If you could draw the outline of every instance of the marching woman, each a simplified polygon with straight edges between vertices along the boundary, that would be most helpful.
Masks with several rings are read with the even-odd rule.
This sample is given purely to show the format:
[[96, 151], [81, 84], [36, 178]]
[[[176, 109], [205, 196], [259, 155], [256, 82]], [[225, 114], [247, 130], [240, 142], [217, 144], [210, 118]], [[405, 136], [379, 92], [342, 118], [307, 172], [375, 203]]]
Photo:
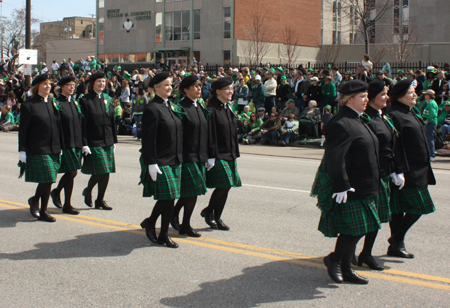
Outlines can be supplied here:
[[[61, 92], [59, 96], [55, 101], [59, 107], [65, 148], [61, 157], [61, 165], [58, 173], [64, 173], [56, 189], [51, 191], [51, 197], [54, 205], [59, 208], [62, 208], [63, 213], [76, 215], [80, 212], [71, 206], [71, 199], [73, 188], [75, 178], [77, 174], [77, 170], [81, 168], [81, 160], [82, 156], [81, 149], [83, 145], [81, 126], [81, 120], [82, 116], [79, 104], [74, 100], [72, 96], [75, 89], [75, 77], [67, 76], [61, 79], [58, 83]], [[65, 199], [64, 206], [61, 204], [60, 193], [64, 188]]]
[[[173, 211], [175, 199], [180, 198], [180, 191], [183, 155], [183, 133], [181, 108], [169, 102], [168, 99], [172, 91], [172, 79], [167, 71], [154, 76], [148, 85], [155, 89], [155, 97], [149, 103], [144, 110], [142, 122], [143, 128], [141, 156], [140, 160], [141, 166], [141, 182], [144, 186], [143, 197], [153, 197], [157, 201], [150, 216], [140, 223], [141, 227], [146, 230], [146, 234], [150, 241], [172, 248], [179, 247], [167, 234]], [[156, 236], [155, 225], [159, 216], [161, 216], [161, 229], [158, 239]]]
[[[388, 96], [388, 90], [383, 81], [374, 81], [369, 83], [368, 92], [368, 97], [369, 101], [365, 112], [371, 119], [369, 126], [377, 137], [379, 144], [380, 189], [380, 193], [376, 199], [376, 205], [379, 217], [381, 223], [386, 223], [391, 221], [391, 215], [389, 203], [391, 193], [390, 182], [390, 174], [395, 180], [395, 175], [393, 172], [393, 158], [394, 134], [395, 130], [389, 116], [383, 116], [381, 110], [387, 106]], [[367, 264], [371, 269], [378, 270], [385, 269], [376, 262], [372, 255], [372, 249], [378, 233], [378, 229], [366, 234], [365, 236], [363, 249], [358, 258], [358, 266], [362, 266], [363, 263]]]
[[390, 99], [391, 105], [389, 113], [392, 117], [393, 123], [400, 136], [394, 145], [394, 161], [396, 177], [395, 176], [396, 186], [392, 187], [391, 204], [392, 219], [390, 223], [391, 235], [388, 241], [390, 245], [388, 249], [388, 255], [413, 259], [414, 255], [405, 249], [404, 239], [407, 232], [410, 228], [422, 215], [434, 212], [435, 208], [428, 189], [428, 185], [435, 185], [436, 181], [430, 163], [429, 148], [427, 144], [426, 124], [420, 117], [419, 112], [416, 108], [416, 94], [414, 89], [411, 85], [412, 80], [402, 80], [395, 85], [390, 93]]
[[[181, 235], [186, 234], [193, 237], [201, 236], [190, 226], [190, 219], [197, 201], [197, 196], [205, 194], [207, 190], [205, 181], [206, 179], [206, 173], [205, 164], [208, 158], [207, 146], [208, 138], [208, 110], [201, 99], [201, 92], [202, 84], [196, 75], [191, 75], [184, 78], [179, 87], [179, 94], [182, 98], [179, 104], [183, 109], [183, 159], [181, 179], [181, 196], [176, 205], [173, 214], [171, 222], [173, 228], [179, 231]], [[182, 226], [179, 225], [179, 211], [184, 208]]]
[[56, 182], [57, 173], [60, 166], [60, 157], [62, 141], [62, 136], [60, 118], [58, 107], [48, 96], [51, 90], [51, 83], [47, 74], [43, 74], [38, 76], [33, 80], [31, 90], [32, 98], [23, 103], [21, 109], [21, 123], [19, 129], [19, 156], [20, 164], [26, 164], [25, 169], [25, 181], [39, 183], [37, 187], [35, 195], [28, 200], [32, 216], [44, 221], [55, 223], [56, 219], [47, 213], [47, 208], [51, 190], [51, 185]]
[[221, 230], [229, 230], [229, 227], [221, 220], [221, 216], [224, 209], [229, 191], [233, 187], [241, 187], [241, 181], [237, 169], [236, 159], [240, 156], [239, 151], [237, 135], [237, 125], [234, 113], [229, 103], [233, 94], [233, 79], [224, 77], [218, 79], [211, 84], [211, 97], [208, 101], [207, 106], [211, 113], [208, 123], [208, 159], [206, 165], [207, 170], [206, 175], [206, 184], [208, 188], [215, 188], [211, 196], [208, 207], [202, 210], [201, 216], [205, 218], [205, 222], [212, 228], [217, 228]]
[[351, 262], [357, 243], [361, 237], [380, 228], [380, 224], [375, 199], [378, 195], [380, 183], [378, 161], [378, 140], [366, 123], [369, 119], [364, 113], [368, 100], [367, 95], [368, 85], [364, 82], [357, 80], [348, 82], [340, 88], [339, 101], [341, 108], [337, 116], [332, 119], [327, 127], [324, 159], [319, 167], [312, 189], [311, 196], [318, 196], [318, 207], [322, 210], [319, 229], [326, 237], [337, 237], [335, 251], [323, 259], [333, 281], [339, 283], [345, 281], [360, 284], [367, 284], [368, 280], [355, 273], [351, 267]]
[[85, 155], [83, 165], [81, 169], [82, 173], [91, 175], [88, 185], [83, 191], [84, 201], [87, 206], [92, 207], [92, 189], [98, 184], [98, 192], [95, 204], [96, 209], [112, 210], [103, 199], [109, 182], [110, 173], [115, 173], [115, 160], [114, 153], [117, 140], [117, 134], [114, 119], [114, 109], [111, 98], [103, 92], [106, 83], [103, 72], [97, 72], [89, 78], [89, 93], [81, 98], [80, 103], [82, 115], [82, 136], [83, 142], [82, 153]]

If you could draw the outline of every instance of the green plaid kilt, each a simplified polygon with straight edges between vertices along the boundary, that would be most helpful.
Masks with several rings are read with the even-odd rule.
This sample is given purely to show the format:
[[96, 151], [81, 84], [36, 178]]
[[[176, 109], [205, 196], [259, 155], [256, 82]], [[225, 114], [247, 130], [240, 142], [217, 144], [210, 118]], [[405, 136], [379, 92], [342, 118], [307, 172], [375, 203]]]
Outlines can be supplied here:
[[81, 172], [85, 174], [97, 175], [109, 173], [115, 173], [115, 165], [114, 150], [114, 146], [110, 146], [108, 147], [96, 147], [90, 148], [91, 154], [84, 156], [83, 164], [81, 168]]
[[63, 154], [61, 157], [61, 167], [60, 165], [59, 173], [66, 173], [81, 169], [81, 165], [82, 155], [81, 149], [75, 148], [71, 148], [73, 149], [65, 150], [64, 149]]
[[390, 176], [386, 176], [386, 177], [381, 178], [380, 185], [380, 192], [376, 199], [377, 208], [379, 217], [381, 223], [386, 223], [391, 221], [390, 198], [391, 195]]
[[181, 184], [181, 197], [193, 197], [195, 196], [204, 195], [207, 191], [205, 180], [206, 176], [206, 171], [204, 163], [197, 163], [194, 162], [190, 163], [182, 163]]
[[237, 165], [236, 160], [229, 161], [227, 160], [216, 160], [213, 168], [206, 172], [206, 186], [209, 188], [218, 188], [231, 187], [241, 187], [242, 185], [240, 177], [237, 169]]
[[391, 200], [391, 210], [393, 214], [404, 213], [416, 214], [419, 215], [432, 213], [436, 210], [428, 190], [428, 186], [422, 187], [411, 188], [399, 190], [397, 186], [393, 185], [392, 187]]
[[60, 165], [60, 154], [47, 154], [45, 155], [29, 155], [27, 158], [25, 173], [25, 182], [44, 183], [55, 183]]

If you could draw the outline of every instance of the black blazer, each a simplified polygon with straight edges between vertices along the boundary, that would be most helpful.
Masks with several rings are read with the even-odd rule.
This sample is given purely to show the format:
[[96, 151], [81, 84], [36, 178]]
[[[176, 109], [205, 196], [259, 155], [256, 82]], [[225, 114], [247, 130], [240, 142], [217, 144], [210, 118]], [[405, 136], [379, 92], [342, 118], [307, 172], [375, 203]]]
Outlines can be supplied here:
[[60, 154], [63, 144], [61, 122], [59, 113], [48, 97], [48, 102], [45, 102], [43, 98], [36, 94], [35, 96], [23, 103], [21, 107], [21, 117], [19, 129], [19, 151], [25, 151], [29, 155]]
[[396, 173], [404, 173], [405, 179], [405, 188], [423, 187], [430, 184], [435, 186], [436, 182], [431, 166], [429, 156], [429, 150], [427, 145], [426, 128], [418, 117], [405, 105], [399, 102], [395, 102], [390, 108], [389, 113], [392, 117], [395, 128], [398, 130], [399, 134], [394, 147], [394, 161]]
[[367, 106], [365, 113], [370, 116], [372, 120], [368, 125], [372, 130], [377, 137], [379, 142], [379, 154], [380, 176], [382, 177], [389, 176], [394, 170], [393, 163], [393, 159], [394, 137], [393, 130], [386, 121], [380, 114], [377, 110], [370, 106]]
[[216, 98], [212, 98], [208, 105], [208, 109], [212, 112], [208, 124], [209, 133], [208, 144], [208, 158], [214, 158], [222, 160], [234, 160], [240, 156], [239, 151], [237, 133], [237, 122], [229, 104], [225, 104]]
[[369, 127], [366, 125], [355, 111], [348, 107], [343, 106], [337, 116], [332, 119], [327, 127], [325, 151], [326, 168], [333, 182], [333, 193], [342, 192], [354, 187], [355, 191], [348, 193], [348, 200], [355, 200], [376, 197], [379, 193], [380, 176], [378, 160], [378, 140]]
[[144, 110], [142, 121], [142, 157], [145, 165], [157, 164], [161, 166], [178, 164], [183, 162], [183, 128], [181, 119], [175, 114], [171, 106], [167, 107], [163, 99], [155, 94], [154, 99], [148, 103]]
[[92, 91], [80, 99], [80, 104], [81, 110], [84, 116], [82, 119], [82, 137], [84, 146], [95, 147], [102, 147], [111, 146], [117, 143], [117, 133], [114, 118], [114, 107], [110, 104], [108, 112], [106, 112], [106, 105], [105, 105], [103, 93], [100, 100], [97, 93]]
[[436, 92], [435, 93], [436, 97], [440, 97], [439, 96], [442, 92], [443, 84], [448, 82], [444, 79], [441, 82], [439, 79], [435, 79], [432, 84], [432, 90]]
[[206, 162], [208, 158], [207, 146], [208, 138], [208, 123], [206, 119], [200, 103], [197, 102], [197, 107], [195, 107], [192, 100], [186, 97], [178, 103], [182, 106], [183, 110], [186, 113], [183, 117], [183, 162]]
[[61, 95], [56, 99], [60, 104], [60, 112], [61, 122], [64, 140], [64, 148], [67, 149], [77, 148], [81, 149], [83, 147], [82, 132], [82, 121], [77, 108], [73, 100], [69, 102], [67, 96]]

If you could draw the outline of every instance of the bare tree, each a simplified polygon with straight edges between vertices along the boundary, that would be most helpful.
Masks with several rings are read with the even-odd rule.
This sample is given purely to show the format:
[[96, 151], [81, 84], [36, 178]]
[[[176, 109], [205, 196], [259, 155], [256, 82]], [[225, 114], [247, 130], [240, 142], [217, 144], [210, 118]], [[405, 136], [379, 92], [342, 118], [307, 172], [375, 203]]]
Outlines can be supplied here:
[[245, 31], [244, 36], [243, 47], [243, 53], [247, 55], [248, 63], [252, 66], [258, 66], [262, 62], [264, 58], [271, 48], [270, 43], [272, 40], [274, 34], [271, 30], [267, 25], [266, 21], [267, 17], [267, 13], [259, 9], [262, 7], [261, 0], [257, 0], [255, 5], [255, 9], [250, 12], [249, 19], [249, 24]]
[[374, 66], [381, 61], [381, 59], [385, 56], [387, 52], [387, 48], [385, 44], [381, 45], [373, 45], [371, 48], [370, 54], [370, 58], [374, 65]]
[[342, 45], [340, 44], [336, 44], [332, 45], [321, 45], [317, 57], [318, 62], [322, 63], [323, 64], [334, 63], [337, 59], [339, 54], [342, 47]]
[[393, 40], [393, 44], [386, 45], [387, 50], [391, 55], [401, 66], [410, 59], [414, 56], [421, 41], [421, 38], [418, 34], [417, 23], [412, 22], [408, 25], [404, 25], [400, 31], [393, 31], [392, 37], [388, 37], [388, 39]]
[[288, 66], [291, 67], [292, 63], [296, 62], [301, 50], [301, 48], [299, 45], [299, 35], [297, 31], [294, 27], [287, 25], [286, 24], [283, 30], [283, 38], [282, 36], [283, 43], [282, 50], [287, 61]]

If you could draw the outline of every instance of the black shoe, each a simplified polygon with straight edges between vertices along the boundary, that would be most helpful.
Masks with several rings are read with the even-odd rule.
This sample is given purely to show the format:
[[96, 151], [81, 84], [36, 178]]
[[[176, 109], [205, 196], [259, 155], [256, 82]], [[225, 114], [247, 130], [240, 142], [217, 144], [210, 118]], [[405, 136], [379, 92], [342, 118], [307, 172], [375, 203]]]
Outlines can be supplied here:
[[384, 267], [379, 265], [375, 260], [373, 256], [365, 256], [360, 254], [358, 258], [358, 266], [362, 266], [364, 263], [368, 265], [371, 269], [380, 271], [384, 270]]
[[179, 220], [178, 216], [173, 216], [170, 223], [171, 223], [171, 225], [175, 230], [180, 231], [180, 227]]
[[37, 202], [33, 201], [33, 197], [32, 197], [28, 199], [28, 203], [30, 206], [30, 212], [33, 217], [38, 218], [39, 218], [40, 214], [39, 213], [39, 202]]
[[179, 230], [179, 234], [182, 235], [187, 235], [191, 237], [199, 237], [202, 235], [198, 233], [193, 229], [189, 227], [189, 228], [180, 227], [182, 228]]
[[331, 254], [327, 256], [322, 260], [327, 268], [328, 272], [329, 275], [332, 280], [337, 283], [342, 283], [343, 279], [340, 262], [335, 262], [330, 260], [330, 258]]
[[392, 237], [388, 239], [388, 241], [390, 244], [389, 248], [388, 249], [387, 254], [391, 256], [395, 256], [405, 258], [414, 258], [414, 254], [408, 252], [405, 248], [404, 242], [397, 243], [393, 237]]
[[56, 191], [55, 189], [51, 191], [50, 195], [52, 199], [53, 203], [55, 206], [56, 207], [61, 209], [63, 207], [61, 203], [60, 196], [60, 194], [56, 193]]
[[342, 276], [344, 281], [358, 284], [368, 284], [369, 282], [370, 281], [366, 278], [361, 276], [356, 273], [351, 269], [350, 270], [342, 273]]
[[84, 200], [85, 204], [89, 207], [93, 207], [91, 193], [92, 192], [88, 193], [87, 188], [85, 188], [82, 193], [83, 197], [84, 195]]
[[166, 235], [165, 236], [161, 236], [161, 234], [158, 238], [157, 243], [161, 245], [165, 245], [170, 248], [178, 248], [179, 246], [176, 242], [172, 241], [170, 237]]
[[355, 253], [354, 253], [352, 258], [351, 263], [356, 266], [358, 264]]
[[218, 229], [226, 231], [230, 230], [230, 229], [221, 219], [217, 219], [219, 220], [216, 220], [217, 226]]
[[112, 210], [113, 208], [107, 205], [108, 204], [104, 201], [102, 201], [96, 200], [95, 203], [95, 208], [97, 209]]
[[146, 235], [151, 242], [156, 243], [157, 243], [157, 239], [156, 235], [155, 226], [151, 226], [149, 223], [148, 218], [145, 219], [145, 220], [141, 222], [140, 227], [141, 225], [141, 228], [145, 229], [146, 233]]
[[80, 211], [79, 211], [71, 206], [72, 205], [64, 205], [62, 209], [62, 212], [68, 214], [76, 215], [80, 214]]
[[210, 213], [206, 211], [206, 208], [202, 210], [201, 215], [201, 216], [205, 218], [205, 222], [211, 227], [209, 228], [217, 229], [218, 227], [216, 221], [215, 222], [213, 213]]
[[49, 222], [55, 222], [56, 220], [55, 218], [50, 215], [45, 211], [46, 212], [40, 212], [40, 216], [39, 216], [38, 220]]

